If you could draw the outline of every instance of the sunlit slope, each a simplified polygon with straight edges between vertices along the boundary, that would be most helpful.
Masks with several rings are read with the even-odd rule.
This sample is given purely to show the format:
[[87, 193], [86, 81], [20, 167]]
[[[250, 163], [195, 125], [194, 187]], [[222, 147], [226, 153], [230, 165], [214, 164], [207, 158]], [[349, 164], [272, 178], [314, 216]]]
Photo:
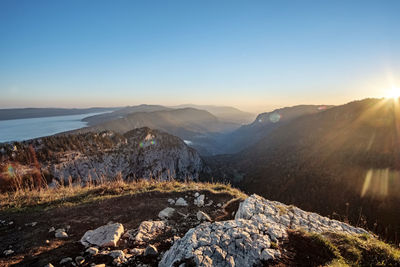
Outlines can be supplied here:
[[[271, 198], [299, 205], [304, 208], [318, 211], [324, 214], [340, 213], [359, 223], [364, 215], [370, 227], [383, 227], [382, 231], [392, 233], [399, 230], [400, 220], [400, 157], [400, 110], [398, 101], [383, 99], [367, 99], [340, 106], [315, 114], [301, 117], [276, 129], [255, 145], [231, 158], [221, 160], [226, 162], [233, 161], [229, 171], [234, 170], [234, 175], [243, 178], [238, 183], [246, 190], [259, 193]], [[376, 221], [379, 226], [374, 226]]]

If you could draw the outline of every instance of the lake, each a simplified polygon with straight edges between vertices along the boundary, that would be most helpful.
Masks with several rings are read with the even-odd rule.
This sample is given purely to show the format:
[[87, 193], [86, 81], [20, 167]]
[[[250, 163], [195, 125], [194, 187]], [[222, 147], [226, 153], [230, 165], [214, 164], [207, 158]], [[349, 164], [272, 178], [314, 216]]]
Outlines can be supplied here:
[[106, 112], [102, 112], [100, 113], [91, 113], [76, 115], [58, 116], [48, 117], [34, 118], [22, 119], [8, 120], [0, 121], [0, 142], [19, 141], [31, 139], [46, 136], [52, 135], [66, 131], [78, 129], [87, 126], [87, 123], [80, 120], [86, 117], [104, 113]]

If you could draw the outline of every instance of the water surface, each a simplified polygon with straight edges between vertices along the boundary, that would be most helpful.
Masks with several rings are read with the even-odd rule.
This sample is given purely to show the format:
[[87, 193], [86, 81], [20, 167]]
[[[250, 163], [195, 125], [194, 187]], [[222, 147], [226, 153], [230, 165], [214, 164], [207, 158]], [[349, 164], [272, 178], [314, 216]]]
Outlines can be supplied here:
[[77, 129], [85, 127], [87, 123], [80, 120], [86, 117], [104, 113], [106, 112], [102, 112], [100, 113], [90, 113], [75, 115], [58, 116], [35, 118], [22, 119], [8, 120], [0, 121], [0, 142], [19, 141], [46, 136], [52, 135], [63, 132]]

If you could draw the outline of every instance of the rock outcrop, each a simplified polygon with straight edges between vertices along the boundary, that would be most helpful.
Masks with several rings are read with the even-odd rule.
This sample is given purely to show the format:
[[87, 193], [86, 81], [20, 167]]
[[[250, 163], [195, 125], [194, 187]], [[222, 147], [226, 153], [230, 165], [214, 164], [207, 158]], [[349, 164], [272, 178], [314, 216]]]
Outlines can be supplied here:
[[289, 206], [276, 201], [269, 201], [257, 195], [253, 195], [240, 204], [239, 208], [234, 219], [241, 219], [254, 220], [261, 223], [265, 223], [278, 226], [282, 229], [295, 229], [300, 228], [310, 232], [316, 232], [318, 233], [331, 231], [334, 232], [342, 232], [352, 234], [359, 234], [368, 233], [367, 231], [361, 228], [351, 226], [348, 224], [322, 216], [316, 213], [308, 212], [302, 210], [294, 206]]
[[251, 266], [260, 265], [270, 260], [279, 258], [281, 254], [279, 245], [288, 235], [288, 229], [302, 229], [309, 232], [336, 232], [354, 234], [369, 233], [363, 229], [359, 228], [306, 211], [274, 201], [269, 201], [257, 195], [253, 195], [241, 203], [234, 220], [211, 223], [204, 223], [188, 231], [185, 236], [177, 241], [164, 255], [159, 265], [161, 267], [178, 266], [183, 263], [189, 263], [199, 266]]

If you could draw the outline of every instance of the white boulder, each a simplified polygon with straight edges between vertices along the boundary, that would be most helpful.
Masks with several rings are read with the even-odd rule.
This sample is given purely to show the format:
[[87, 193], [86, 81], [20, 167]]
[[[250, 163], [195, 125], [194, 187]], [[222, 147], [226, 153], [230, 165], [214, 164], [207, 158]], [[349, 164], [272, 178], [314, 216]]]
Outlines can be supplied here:
[[102, 247], [115, 247], [121, 236], [124, 231], [123, 225], [119, 223], [113, 223], [115, 224], [110, 224], [102, 226], [94, 230], [88, 230], [80, 240], [83, 245], [87, 247], [91, 245]]
[[158, 217], [163, 220], [168, 219], [174, 214], [175, 210], [175, 209], [168, 207], [159, 212]]
[[188, 206], [188, 204], [186, 200], [182, 198], [178, 198], [175, 203], [176, 206]]
[[203, 193], [202, 195], [200, 195], [196, 198], [194, 200], [194, 205], [199, 206], [197, 207], [201, 207], [204, 206], [204, 202], [205, 196]]

